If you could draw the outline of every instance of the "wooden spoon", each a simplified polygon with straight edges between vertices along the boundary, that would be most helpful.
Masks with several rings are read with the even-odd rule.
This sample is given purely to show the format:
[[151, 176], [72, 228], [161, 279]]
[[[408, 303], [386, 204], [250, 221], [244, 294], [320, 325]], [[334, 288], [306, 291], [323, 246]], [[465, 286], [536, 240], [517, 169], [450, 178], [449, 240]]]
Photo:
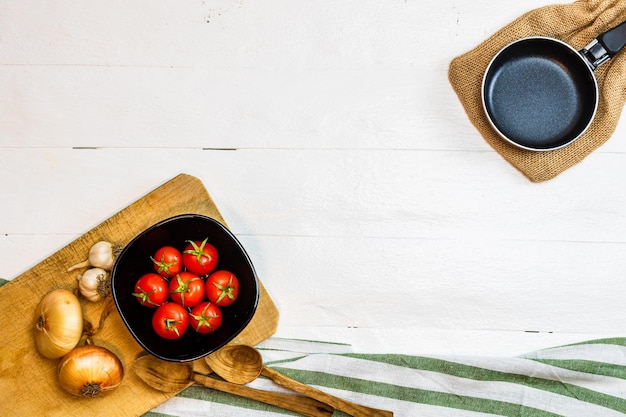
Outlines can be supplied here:
[[256, 379], [260, 374], [269, 378], [279, 385], [327, 404], [354, 417], [393, 417], [393, 412], [372, 408], [341, 399], [294, 380], [282, 374], [263, 365], [262, 357], [259, 351], [252, 346], [232, 344], [224, 347], [204, 359], [213, 371], [227, 381], [237, 384], [246, 384]]
[[269, 404], [310, 417], [331, 417], [334, 410], [325, 404], [307, 397], [259, 390], [252, 388], [212, 378], [194, 371], [194, 365], [190, 363], [178, 363], [164, 361], [150, 355], [139, 356], [133, 363], [132, 367], [141, 380], [151, 387], [163, 392], [178, 392], [195, 382], [206, 387]]

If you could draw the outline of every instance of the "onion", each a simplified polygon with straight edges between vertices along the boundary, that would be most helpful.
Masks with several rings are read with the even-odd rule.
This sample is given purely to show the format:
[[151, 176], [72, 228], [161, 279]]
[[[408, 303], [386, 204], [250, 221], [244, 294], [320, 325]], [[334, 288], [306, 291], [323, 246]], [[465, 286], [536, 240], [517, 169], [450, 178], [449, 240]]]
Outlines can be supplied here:
[[60, 362], [58, 368], [58, 376], [60, 385], [64, 390], [72, 395], [79, 397], [96, 397], [116, 387], [121, 384], [123, 377], [123, 367], [119, 358], [113, 353], [104, 347], [88, 344], [77, 347], [64, 356]]
[[50, 292], [43, 297], [36, 309], [35, 340], [38, 351], [45, 357], [53, 359], [61, 357], [71, 351], [79, 343], [83, 330], [83, 315], [79, 300], [72, 292], [62, 289], [58, 289]]

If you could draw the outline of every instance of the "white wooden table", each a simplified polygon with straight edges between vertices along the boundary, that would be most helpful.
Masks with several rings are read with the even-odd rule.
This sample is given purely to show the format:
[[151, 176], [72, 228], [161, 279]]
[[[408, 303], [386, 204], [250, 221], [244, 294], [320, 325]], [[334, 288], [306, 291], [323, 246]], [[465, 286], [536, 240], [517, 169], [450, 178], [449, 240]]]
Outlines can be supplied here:
[[532, 184], [491, 149], [469, 122], [446, 77], [450, 61], [526, 11], [549, 3], [543, 1], [375, 0], [261, 1], [230, 0], [162, 1], [68, 1], [1, 0], [0, 13], [0, 277], [13, 278], [146, 193], [181, 172], [199, 177], [252, 257], [259, 274], [280, 309], [278, 336], [352, 343], [358, 351], [376, 352], [508, 355], [569, 342], [626, 334], [626, 125], [622, 122], [610, 141], [578, 165], [548, 183]]

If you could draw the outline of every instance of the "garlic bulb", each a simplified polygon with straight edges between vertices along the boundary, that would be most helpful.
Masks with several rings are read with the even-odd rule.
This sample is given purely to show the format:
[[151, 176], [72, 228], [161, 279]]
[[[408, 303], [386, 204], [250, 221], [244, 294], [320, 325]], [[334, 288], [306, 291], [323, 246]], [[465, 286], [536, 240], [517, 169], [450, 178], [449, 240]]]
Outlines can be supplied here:
[[45, 357], [53, 359], [58, 358], [66, 354], [74, 348], [80, 340], [83, 330], [83, 315], [79, 300], [74, 294], [69, 291], [62, 289], [58, 289], [50, 292], [43, 297], [36, 309], [35, 340], [38, 351]]
[[67, 392], [78, 397], [97, 397], [105, 392], [113, 389], [122, 383], [123, 375], [123, 366], [119, 358], [109, 350], [103, 347], [89, 344], [77, 347], [64, 356], [60, 362], [58, 368], [58, 376], [61, 387]]
[[119, 245], [115, 245], [109, 242], [103, 241], [99, 241], [92, 246], [89, 251], [88, 258], [84, 261], [74, 265], [67, 270], [68, 273], [76, 269], [90, 266], [97, 267], [107, 270], [111, 270], [115, 262], [115, 258], [121, 251], [122, 247]]
[[77, 278], [78, 280], [78, 285], [80, 293], [88, 300], [92, 302], [97, 302], [111, 294], [111, 285], [108, 272], [101, 268], [94, 267], [96, 268], [90, 268]]

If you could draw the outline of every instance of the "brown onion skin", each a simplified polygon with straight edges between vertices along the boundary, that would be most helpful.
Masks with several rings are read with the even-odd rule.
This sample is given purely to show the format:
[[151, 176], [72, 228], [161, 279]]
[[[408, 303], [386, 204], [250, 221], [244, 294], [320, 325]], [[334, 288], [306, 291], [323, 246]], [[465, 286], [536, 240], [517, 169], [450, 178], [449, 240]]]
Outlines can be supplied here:
[[58, 372], [59, 382], [62, 388], [71, 395], [78, 397], [97, 397], [115, 388], [121, 384], [124, 373], [123, 366], [119, 358], [109, 350], [103, 347], [90, 344], [86, 344], [75, 348], [62, 358], [58, 366]]
[[67, 290], [61, 289], [57, 289], [50, 292], [43, 297], [36, 309], [35, 336], [35, 340], [38, 351], [45, 357], [52, 359], [60, 358], [69, 352], [79, 343], [83, 330], [83, 316], [81, 306], [78, 299], [74, 294]]

